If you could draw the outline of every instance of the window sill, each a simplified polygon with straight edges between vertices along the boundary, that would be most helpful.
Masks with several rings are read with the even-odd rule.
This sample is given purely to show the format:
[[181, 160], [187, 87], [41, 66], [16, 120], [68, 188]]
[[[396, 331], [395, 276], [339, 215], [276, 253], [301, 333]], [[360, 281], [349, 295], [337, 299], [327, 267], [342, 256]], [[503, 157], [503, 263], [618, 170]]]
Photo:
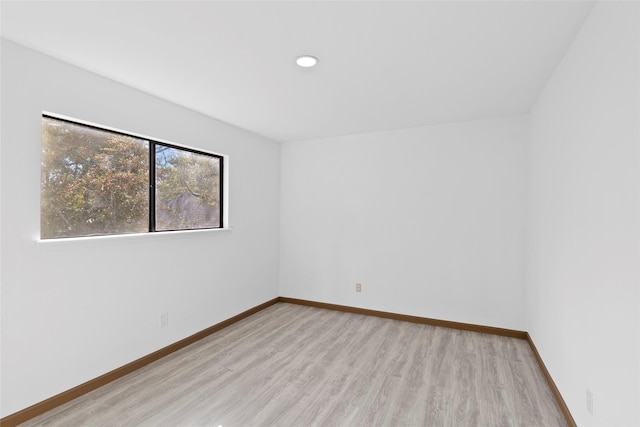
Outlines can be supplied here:
[[118, 240], [141, 241], [148, 239], [158, 239], [162, 240], [188, 237], [190, 236], [231, 231], [231, 228], [227, 227], [223, 228], [188, 230], [165, 231], [141, 233], [106, 235], [62, 238], [42, 239], [37, 239], [35, 243], [49, 245], [94, 241], [114, 241]]

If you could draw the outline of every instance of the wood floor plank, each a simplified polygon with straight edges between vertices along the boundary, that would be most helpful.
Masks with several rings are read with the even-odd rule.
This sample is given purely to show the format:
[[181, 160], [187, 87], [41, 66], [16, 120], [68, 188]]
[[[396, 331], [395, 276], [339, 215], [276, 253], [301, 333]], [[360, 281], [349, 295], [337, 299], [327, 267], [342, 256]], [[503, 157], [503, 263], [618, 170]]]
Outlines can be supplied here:
[[24, 426], [319, 426], [566, 426], [564, 419], [527, 342], [523, 340], [283, 303], [278, 303], [141, 369], [25, 423]]

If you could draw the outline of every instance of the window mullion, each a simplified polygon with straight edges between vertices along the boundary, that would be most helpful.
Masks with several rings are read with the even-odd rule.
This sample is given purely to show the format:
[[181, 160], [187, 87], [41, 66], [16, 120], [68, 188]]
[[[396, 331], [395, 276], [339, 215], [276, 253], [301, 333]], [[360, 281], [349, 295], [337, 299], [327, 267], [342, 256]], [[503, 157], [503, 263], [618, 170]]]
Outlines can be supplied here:
[[149, 151], [150, 155], [149, 160], [149, 232], [156, 232], [155, 216], [155, 204], [156, 194], [155, 185], [156, 179], [155, 175], [156, 167], [156, 145], [153, 141], [149, 141]]

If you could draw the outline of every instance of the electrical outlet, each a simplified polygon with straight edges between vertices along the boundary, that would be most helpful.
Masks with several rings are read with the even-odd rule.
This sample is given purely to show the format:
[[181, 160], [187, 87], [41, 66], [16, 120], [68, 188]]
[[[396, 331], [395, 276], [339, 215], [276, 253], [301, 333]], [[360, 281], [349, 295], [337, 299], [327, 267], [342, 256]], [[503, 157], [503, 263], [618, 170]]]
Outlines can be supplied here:
[[167, 327], [169, 322], [168, 315], [168, 313], [162, 313], [160, 316], [160, 327], [163, 328]]
[[362, 290], [362, 285], [360, 283], [356, 283], [355, 288], [356, 292], [361, 292]]
[[586, 406], [588, 411], [590, 415], [593, 415], [593, 396], [592, 392], [588, 389], [586, 391]]

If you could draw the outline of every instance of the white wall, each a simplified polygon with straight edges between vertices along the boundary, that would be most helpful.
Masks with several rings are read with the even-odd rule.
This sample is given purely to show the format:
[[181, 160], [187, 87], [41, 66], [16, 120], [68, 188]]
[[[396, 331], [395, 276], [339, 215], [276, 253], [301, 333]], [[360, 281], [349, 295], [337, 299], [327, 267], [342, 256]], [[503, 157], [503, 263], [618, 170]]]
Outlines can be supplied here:
[[[278, 295], [279, 144], [230, 126], [9, 42], [2, 41], [1, 219], [2, 247], [1, 273], [2, 295], [2, 416], [6, 416], [145, 355]], [[133, 236], [94, 240], [38, 243], [39, 225], [40, 129], [42, 109], [230, 156], [230, 231]], [[161, 312], [169, 312], [170, 327], [161, 330], [158, 325]]]
[[[281, 163], [280, 295], [285, 296], [441, 319], [524, 330], [524, 176], [527, 117], [519, 117], [460, 123], [282, 144]], [[363, 283], [363, 293], [355, 293], [355, 282]]]
[[[443, 319], [528, 330], [579, 425], [640, 425], [640, 384], [640, 140], [638, 3], [599, 2], [529, 117], [504, 118], [284, 144], [275, 143], [3, 40], [0, 176], [2, 347], [0, 416], [6, 416], [279, 295]], [[86, 241], [35, 243], [39, 232], [40, 114], [43, 109], [231, 156], [231, 231], [124, 237]], [[585, 411], [586, 388], [594, 393], [594, 416]], [[159, 313], [170, 312], [170, 327], [158, 329]], [[354, 293], [354, 283], [363, 283], [363, 293]]]
[[[527, 328], [579, 426], [640, 426], [639, 321], [639, 189], [639, 91], [640, 13], [638, 3], [605, 2], [597, 4], [563, 60], [541, 95], [531, 114], [531, 141], [528, 151]], [[594, 394], [594, 413], [591, 417], [586, 409], [586, 388]]]

